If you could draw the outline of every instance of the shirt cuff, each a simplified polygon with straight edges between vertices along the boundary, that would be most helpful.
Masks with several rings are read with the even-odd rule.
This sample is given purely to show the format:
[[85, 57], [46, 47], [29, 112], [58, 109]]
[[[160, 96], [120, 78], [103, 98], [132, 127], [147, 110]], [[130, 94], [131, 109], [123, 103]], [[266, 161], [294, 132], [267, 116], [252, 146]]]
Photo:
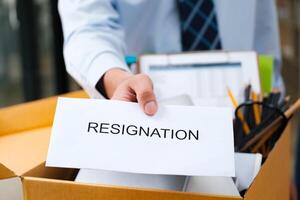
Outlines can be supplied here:
[[90, 66], [87, 72], [86, 79], [88, 83], [89, 87], [90, 86], [88, 91], [87, 92], [92, 98], [96, 98], [99, 97], [99, 92], [96, 88], [96, 85], [98, 82], [107, 71], [113, 68], [119, 68], [129, 72], [130, 71], [124, 60], [120, 59], [120, 57], [113, 53], [107, 52], [108, 53], [103, 53], [95, 58], [90, 65]]

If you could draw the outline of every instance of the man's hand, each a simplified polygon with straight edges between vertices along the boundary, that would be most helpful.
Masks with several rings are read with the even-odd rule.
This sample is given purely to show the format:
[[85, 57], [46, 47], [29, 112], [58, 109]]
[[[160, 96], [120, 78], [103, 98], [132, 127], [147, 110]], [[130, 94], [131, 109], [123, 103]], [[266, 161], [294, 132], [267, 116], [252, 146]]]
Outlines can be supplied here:
[[143, 74], [134, 75], [128, 72], [116, 68], [110, 70], [105, 73], [103, 80], [104, 88], [107, 95], [110, 99], [126, 101], [134, 102], [138, 102], [142, 108], [146, 115], [154, 115], [157, 110], [157, 105], [156, 98], [153, 91], [153, 85], [151, 79], [147, 75]]

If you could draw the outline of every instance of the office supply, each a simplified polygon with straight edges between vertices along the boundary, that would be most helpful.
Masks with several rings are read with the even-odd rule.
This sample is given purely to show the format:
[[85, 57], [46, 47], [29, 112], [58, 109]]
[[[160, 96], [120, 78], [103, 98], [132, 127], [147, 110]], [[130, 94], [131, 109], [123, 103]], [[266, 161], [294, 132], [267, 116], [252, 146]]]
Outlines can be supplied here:
[[273, 79], [273, 57], [268, 55], [260, 55], [258, 56], [259, 68], [259, 72], [261, 85], [262, 91], [263, 96], [268, 96], [272, 89]]
[[235, 166], [236, 176], [235, 181], [230, 177], [221, 177], [193, 176], [189, 177], [181, 176], [159, 175], [140, 174], [108, 171], [104, 170], [96, 170], [84, 169], [79, 172], [76, 178], [76, 182], [88, 183], [92, 184], [92, 183], [108, 185], [116, 185], [130, 187], [163, 189], [180, 191], [218, 195], [223, 195], [240, 196], [239, 192], [248, 188], [258, 173], [260, 169], [262, 158], [261, 154], [239, 153], [235, 153]]
[[284, 114], [285, 114], [286, 117], [289, 118], [300, 108], [300, 98], [286, 110]]
[[[238, 112], [238, 116], [241, 121], [243, 125], [243, 129], [245, 133], [245, 134], [249, 134], [250, 130], [250, 129], [246, 121], [245, 120], [243, 113], [239, 110]], [[234, 96], [232, 92], [228, 87], [227, 89], [228, 93], [228, 97], [229, 96], [232, 103], [235, 108], [239, 107], [238, 106], [238, 103]]]
[[258, 173], [261, 167], [262, 158], [262, 154], [244, 153], [235, 153], [235, 173], [236, 171], [235, 182], [232, 178], [226, 177], [215, 177], [197, 176], [187, 177], [185, 188], [182, 190], [187, 192], [202, 193], [223, 195], [240, 196], [239, 192], [249, 188], [249, 187]]
[[288, 107], [290, 99], [290, 96], [286, 96], [282, 102], [280, 103], [278, 107], [283, 111], [287, 111], [286, 110]]
[[[255, 126], [254, 122], [253, 118], [254, 119], [253, 113], [251, 112], [251, 108], [245, 107], [242, 112], [244, 116], [245, 120], [247, 123], [249, 127], [250, 130], [253, 126]], [[244, 102], [247, 102], [251, 101], [251, 95], [252, 89], [251, 84], [248, 84], [245, 88], [245, 93], [244, 91], [245, 95]], [[236, 106], [235, 108], [237, 108]]]
[[228, 195], [233, 196], [240, 197], [240, 194], [232, 178], [230, 177], [214, 177], [198, 176], [194, 176], [192, 177], [188, 177], [187, 183], [186, 187], [184, 191], [188, 192], [199, 193], [211, 194], [218, 195]]
[[107, 185], [122, 186], [126, 187], [145, 188], [154, 189], [169, 190], [182, 191], [183, 186], [185, 181], [185, 176], [168, 175], [146, 174], [118, 172], [114, 171], [103, 170], [81, 169], [78, 174], [75, 180], [76, 182], [87, 183], [91, 184], [92, 183]]
[[244, 97], [242, 90], [243, 86], [250, 83], [253, 91], [260, 94], [260, 83], [259, 79], [257, 57], [255, 52], [230, 52], [218, 51], [216, 52], [197, 52], [180, 54], [158, 55], [146, 55], [139, 57], [140, 71], [149, 75], [154, 83], [154, 88], [158, 99], [162, 99], [182, 94], [186, 94], [190, 96], [196, 105], [215, 106], [231, 106], [230, 100], [227, 98], [226, 86], [231, 88], [238, 101], [242, 102]]
[[[150, 188], [181, 191], [183, 187], [185, 182], [186, 176], [165, 175], [149, 174], [142, 174], [119, 172], [100, 170], [84, 169], [80, 169], [80, 170], [75, 180], [77, 182], [90, 183], [94, 183], [110, 185], [115, 185], [133, 187], [146, 188]], [[193, 105], [191, 98], [187, 95], [180, 95], [171, 98], [165, 99], [159, 102], [159, 105], [184, 105], [189, 106]]]
[[[251, 90], [251, 86], [247, 85], [244, 90], [244, 100], [246, 101], [238, 105], [235, 111], [234, 129], [235, 139], [235, 150], [241, 152], [250, 152], [254, 153], [261, 152], [265, 160], [277, 141], [280, 137], [291, 116], [290, 116], [289, 112], [291, 113], [298, 109], [298, 103], [296, 102], [293, 106], [289, 107], [289, 103], [290, 97], [282, 97], [282, 93], [277, 89], [272, 89], [270, 93], [262, 98], [261, 94], [258, 94]], [[242, 134], [246, 132], [241, 130], [243, 129], [244, 131], [243, 122], [244, 121], [249, 124], [249, 130], [248, 134]], [[229, 89], [228, 96], [234, 99], [231, 91]], [[236, 106], [237, 102], [234, 100], [232, 100], [234, 105]], [[241, 117], [241, 113], [243, 113], [244, 117]]]
[[3, 200], [21, 200], [23, 199], [22, 188], [22, 184], [20, 179], [16, 177], [13, 178], [5, 179], [4, 180], [0, 179], [0, 199]]
[[238, 103], [234, 96], [232, 92], [229, 88], [227, 88], [228, 96], [229, 96], [232, 103], [235, 108], [239, 107], [238, 106]]
[[[264, 122], [261, 123], [260, 127], [258, 127], [252, 135], [246, 137], [242, 143], [239, 143], [239, 147], [240, 151], [246, 151], [251, 148], [251, 152], [257, 152], [270, 138], [274, 136], [278, 139], [280, 135], [285, 127], [287, 123], [287, 120], [291, 118], [294, 112], [295, 113], [300, 107], [300, 99], [298, 99], [295, 103], [284, 112], [280, 111], [278, 108], [274, 108], [275, 110], [273, 116], [271, 115], [273, 114], [268, 113], [268, 118], [266, 118]], [[267, 100], [276, 104], [277, 104], [275, 99], [273, 98], [277, 99], [279, 97], [275, 97], [271, 92], [269, 99], [273, 99], [273, 100]], [[267, 104], [265, 104], [265, 108]], [[271, 106], [269, 109], [272, 108]]]
[[231, 108], [178, 106], [160, 106], [156, 115], [151, 117], [144, 114], [137, 103], [91, 99], [87, 100], [77, 99], [59, 98], [56, 111], [47, 160], [47, 166], [99, 169], [126, 172], [157, 174], [192, 175], [219, 176], [234, 176], [234, 166], [232, 117]]
[[[255, 123], [256, 125], [260, 124], [261, 120], [260, 114], [261, 116], [259, 108], [257, 104], [254, 104], [253, 107], [253, 111], [255, 119]], [[255, 102], [259, 101], [258, 100], [257, 94], [256, 93], [252, 91], [251, 96], [252, 96], [252, 100]]]
[[245, 89], [245, 95], [244, 93], [245, 97], [245, 100], [244, 101], [246, 102], [250, 100], [251, 88], [251, 84], [248, 84]]
[[239, 191], [242, 191], [249, 188], [249, 187], [258, 173], [261, 167], [262, 161], [262, 155], [258, 153], [235, 153], [235, 159], [236, 179], [236, 185]]

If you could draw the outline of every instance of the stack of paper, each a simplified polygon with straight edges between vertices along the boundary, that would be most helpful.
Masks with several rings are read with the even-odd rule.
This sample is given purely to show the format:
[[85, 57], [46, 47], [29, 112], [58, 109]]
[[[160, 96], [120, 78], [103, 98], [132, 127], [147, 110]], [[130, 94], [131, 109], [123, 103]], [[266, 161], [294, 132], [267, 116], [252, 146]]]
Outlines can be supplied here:
[[[180, 190], [205, 193], [239, 195], [231, 177], [238, 175], [237, 179], [242, 188], [248, 185], [255, 176], [254, 172], [258, 164], [253, 167], [253, 163], [259, 159], [248, 159], [246, 155], [234, 157], [233, 144], [232, 114], [230, 108], [218, 108], [179, 106], [160, 106], [158, 113], [152, 117], [146, 116], [140, 109], [139, 105], [133, 103], [99, 100], [88, 100], [60, 98], [58, 102], [54, 125], [52, 131], [46, 166], [82, 168], [75, 181], [114, 185], [136, 187], [155, 188], [171, 190]], [[169, 99], [166, 103], [191, 105], [191, 100], [186, 96], [182, 96], [175, 99]], [[238, 167], [235, 171], [235, 166], [241, 166], [236, 163], [245, 163], [249, 160], [247, 167], [243, 166], [243, 172], [239, 172]], [[240, 173], [244, 175], [245, 170], [249, 176], [239, 176]], [[247, 170], [248, 165], [252, 168]], [[179, 132], [184, 133], [179, 136]]]

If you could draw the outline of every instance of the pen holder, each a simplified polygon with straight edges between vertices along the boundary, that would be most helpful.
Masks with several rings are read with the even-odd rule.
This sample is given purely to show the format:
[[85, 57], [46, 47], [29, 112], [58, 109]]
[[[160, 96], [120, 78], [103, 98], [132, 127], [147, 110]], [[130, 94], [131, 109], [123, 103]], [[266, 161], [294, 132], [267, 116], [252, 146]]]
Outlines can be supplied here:
[[[285, 115], [282, 109], [278, 106], [261, 102], [253, 101], [248, 101], [238, 106], [235, 112], [234, 134], [235, 138], [235, 150], [239, 152], [243, 152], [262, 153], [265, 158], [271, 150], [285, 128], [289, 120]], [[245, 132], [243, 127], [246, 123], [249, 128], [250, 132]], [[243, 117], [240, 116], [242, 112]]]

